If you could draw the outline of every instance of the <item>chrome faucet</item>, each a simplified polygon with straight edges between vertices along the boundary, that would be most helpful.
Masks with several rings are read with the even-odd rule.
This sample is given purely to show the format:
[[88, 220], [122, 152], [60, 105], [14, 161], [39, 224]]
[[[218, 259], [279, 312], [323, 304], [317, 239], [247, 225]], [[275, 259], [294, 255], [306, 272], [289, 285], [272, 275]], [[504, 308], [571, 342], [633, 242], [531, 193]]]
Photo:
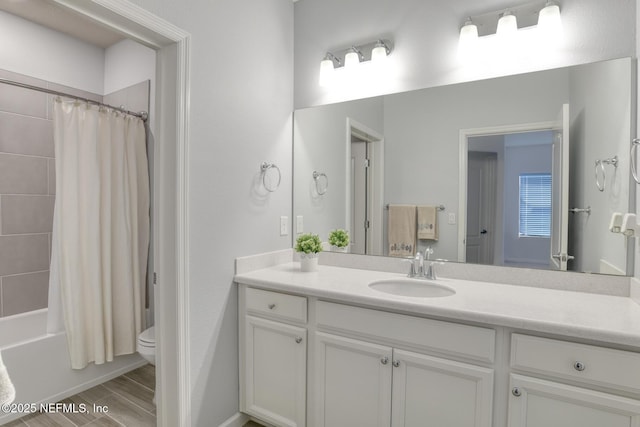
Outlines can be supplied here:
[[[410, 264], [410, 269], [407, 277], [412, 278], [430, 280], [437, 280], [436, 269], [436, 264], [442, 264], [438, 260], [434, 261], [429, 261], [428, 258], [425, 260], [424, 256], [419, 251], [414, 258], [407, 259]], [[432, 254], [433, 250], [429, 247], [427, 250], [427, 257]]]
[[410, 264], [410, 270], [408, 274], [408, 278], [424, 277], [424, 259], [422, 254], [419, 251], [414, 258], [409, 260]]

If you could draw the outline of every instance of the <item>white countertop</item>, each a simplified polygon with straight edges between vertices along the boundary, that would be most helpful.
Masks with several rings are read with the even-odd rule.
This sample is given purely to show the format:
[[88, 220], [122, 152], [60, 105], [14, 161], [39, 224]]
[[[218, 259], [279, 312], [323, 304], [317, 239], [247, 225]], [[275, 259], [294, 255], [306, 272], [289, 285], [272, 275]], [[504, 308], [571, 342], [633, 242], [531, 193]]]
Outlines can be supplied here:
[[397, 311], [534, 331], [636, 347], [640, 347], [640, 306], [630, 298], [532, 287], [489, 283], [445, 278], [438, 278], [437, 283], [453, 288], [457, 294], [445, 297], [427, 298], [396, 296], [380, 292], [367, 287], [369, 283], [376, 280], [407, 277], [402, 274], [320, 265], [317, 272], [301, 273], [299, 263], [291, 262], [234, 276], [236, 282], [268, 289], [317, 297], [331, 301], [356, 304]]

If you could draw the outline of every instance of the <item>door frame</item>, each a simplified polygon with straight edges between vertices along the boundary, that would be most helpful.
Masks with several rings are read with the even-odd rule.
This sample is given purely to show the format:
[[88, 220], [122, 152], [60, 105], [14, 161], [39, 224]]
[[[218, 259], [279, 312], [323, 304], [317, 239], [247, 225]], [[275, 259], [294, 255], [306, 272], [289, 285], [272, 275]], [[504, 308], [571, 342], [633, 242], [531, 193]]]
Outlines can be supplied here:
[[346, 121], [345, 150], [346, 154], [345, 163], [346, 178], [345, 183], [345, 229], [348, 230], [351, 220], [351, 190], [350, 186], [351, 166], [351, 135], [355, 133], [360, 138], [372, 143], [372, 158], [373, 175], [371, 178], [373, 189], [369, 203], [371, 219], [371, 229], [379, 231], [370, 234], [372, 252], [382, 255], [383, 246], [383, 222], [384, 170], [384, 135], [347, 116]]
[[476, 128], [461, 129], [459, 132], [459, 181], [458, 226], [458, 262], [466, 262], [466, 236], [467, 214], [467, 185], [468, 151], [468, 140], [472, 137], [496, 135], [520, 133], [550, 130], [557, 128], [559, 122], [555, 121], [538, 122]]
[[156, 349], [158, 392], [156, 398], [158, 405], [157, 421], [159, 426], [191, 426], [190, 395], [189, 283], [188, 263], [189, 255], [189, 223], [188, 182], [190, 62], [190, 34], [169, 22], [130, 2], [119, 0], [51, 0], [58, 5], [124, 35], [125, 37], [155, 50], [157, 54], [156, 69], [157, 73], [155, 115], [150, 120], [151, 129], [156, 140], [154, 177], [156, 196], [153, 208], [156, 220], [153, 231], [156, 235], [157, 249], [154, 253], [155, 267], [158, 276], [156, 322], [158, 340]]

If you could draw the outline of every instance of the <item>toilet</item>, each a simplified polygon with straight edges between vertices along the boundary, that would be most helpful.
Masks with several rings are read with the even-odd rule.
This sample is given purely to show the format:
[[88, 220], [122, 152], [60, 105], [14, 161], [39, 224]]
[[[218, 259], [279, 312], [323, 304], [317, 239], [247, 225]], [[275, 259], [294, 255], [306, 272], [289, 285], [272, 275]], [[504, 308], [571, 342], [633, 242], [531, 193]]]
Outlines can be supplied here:
[[151, 327], [143, 331], [139, 336], [137, 342], [137, 352], [146, 360], [150, 363], [155, 366], [156, 341], [155, 338], [155, 326], [151, 326]]

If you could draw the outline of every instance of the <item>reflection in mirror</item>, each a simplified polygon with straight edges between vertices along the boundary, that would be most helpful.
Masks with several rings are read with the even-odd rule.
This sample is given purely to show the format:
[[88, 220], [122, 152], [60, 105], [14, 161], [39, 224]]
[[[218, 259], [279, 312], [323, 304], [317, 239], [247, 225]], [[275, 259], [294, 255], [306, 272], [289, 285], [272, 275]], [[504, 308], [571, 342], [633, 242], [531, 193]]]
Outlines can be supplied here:
[[[331, 229], [346, 228], [351, 236], [350, 252], [389, 256], [389, 224], [397, 228], [397, 221], [389, 217], [388, 205], [409, 205], [419, 207], [445, 207], [436, 211], [437, 238], [416, 239], [416, 251], [433, 250], [432, 258], [479, 263], [613, 274], [632, 274], [632, 244], [624, 236], [608, 231], [612, 213], [632, 211], [634, 195], [629, 190], [629, 153], [635, 97], [631, 88], [635, 87], [634, 59], [622, 59], [420, 90], [297, 110], [294, 119], [294, 215], [304, 217], [304, 231], [318, 233], [325, 242]], [[606, 188], [600, 192], [594, 173], [595, 161], [619, 157], [616, 167], [606, 166]], [[323, 171], [332, 181], [324, 195], [317, 192], [311, 172]], [[415, 233], [421, 220], [416, 215]]]

